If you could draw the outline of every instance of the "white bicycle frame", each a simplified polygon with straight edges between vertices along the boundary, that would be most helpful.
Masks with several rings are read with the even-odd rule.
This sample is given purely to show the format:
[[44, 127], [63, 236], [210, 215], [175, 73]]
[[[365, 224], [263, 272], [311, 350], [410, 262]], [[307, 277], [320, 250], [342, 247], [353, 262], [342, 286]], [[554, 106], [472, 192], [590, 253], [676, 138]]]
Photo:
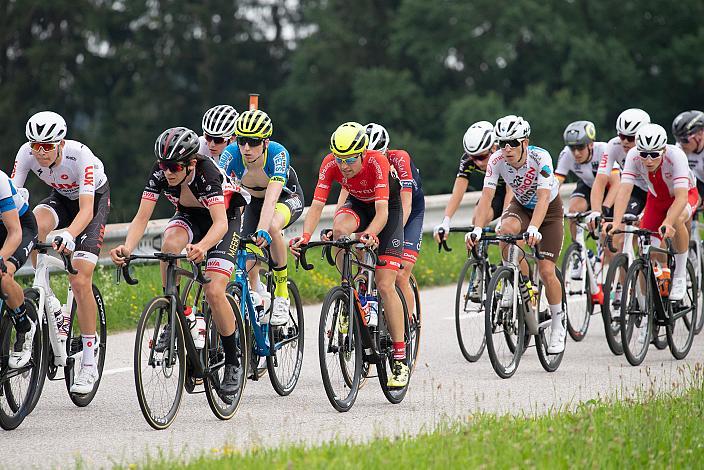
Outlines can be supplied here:
[[[599, 289], [599, 284], [603, 284], [605, 275], [603, 267], [604, 265], [603, 260], [598, 259], [604, 254], [599, 252], [599, 247], [593, 258], [589, 258], [585, 240], [585, 229], [579, 224], [575, 224], [575, 229], [576, 229], [574, 241], [580, 245], [580, 256], [584, 262], [581, 268], [582, 279], [584, 279], [585, 274], [587, 274], [590, 281], [590, 292], [595, 295]], [[601, 261], [601, 266], [598, 273], [595, 273], [595, 266], [598, 261]]]
[[[526, 327], [530, 335], [538, 335], [541, 329], [545, 328], [550, 324], [552, 320], [548, 319], [540, 323], [537, 320], [537, 312], [543, 302], [547, 303], [544, 290], [539, 293], [540, 297], [534, 306], [532, 301], [528, 303], [524, 316]], [[519, 295], [520, 273], [520, 264], [518, 260], [518, 254], [519, 248], [512, 243], [509, 247], [508, 265], [513, 268], [513, 281], [512, 306], [514, 318], [518, 318], [517, 316], [518, 302], [524, 303], [523, 298]], [[536, 289], [539, 285], [539, 276], [537, 264], [533, 271], [533, 277], [531, 281]]]

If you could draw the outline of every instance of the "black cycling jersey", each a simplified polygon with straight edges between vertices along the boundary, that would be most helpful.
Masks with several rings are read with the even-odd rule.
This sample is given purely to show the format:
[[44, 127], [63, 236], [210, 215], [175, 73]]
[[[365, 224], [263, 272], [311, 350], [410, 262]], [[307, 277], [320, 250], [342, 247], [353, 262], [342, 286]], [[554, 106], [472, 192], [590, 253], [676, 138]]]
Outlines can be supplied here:
[[[466, 178], [469, 182], [473, 176], [480, 178], [481, 180], [478, 187], [481, 191], [483, 187], [483, 180], [486, 173], [485, 170], [480, 170], [469, 155], [464, 152], [460, 159], [458, 171], [456, 177]], [[505, 187], [505, 181], [501, 178], [497, 184], [497, 189], [501, 187]]]

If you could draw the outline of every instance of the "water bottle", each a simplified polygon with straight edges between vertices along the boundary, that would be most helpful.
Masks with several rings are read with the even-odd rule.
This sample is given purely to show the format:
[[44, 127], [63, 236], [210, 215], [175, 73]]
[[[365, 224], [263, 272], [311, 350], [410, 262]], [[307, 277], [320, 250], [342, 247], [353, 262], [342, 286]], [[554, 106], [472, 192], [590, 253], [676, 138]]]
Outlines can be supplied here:
[[376, 295], [367, 295], [366, 297], [365, 319], [368, 327], [376, 327], [378, 324], [378, 301]]
[[267, 324], [269, 321], [269, 316], [267, 312], [265, 312], [262, 296], [256, 291], [252, 290], [250, 293], [251, 298], [256, 314], [257, 321], [261, 324]]
[[203, 313], [198, 311], [196, 306], [192, 307], [188, 306], [184, 308], [184, 314], [188, 320], [191, 336], [197, 349], [202, 349], [205, 344], [205, 339], [206, 327], [204, 315]]
[[59, 341], [66, 341], [70, 322], [70, 317], [65, 313], [60, 301], [54, 295], [49, 295], [46, 300], [46, 304], [45, 306], [47, 311], [53, 313], [57, 330]]
[[271, 302], [272, 303], [271, 299], [271, 295], [268, 291], [264, 290], [265, 291], [258, 292], [262, 300], [262, 303], [264, 314], [268, 319], [270, 315]]

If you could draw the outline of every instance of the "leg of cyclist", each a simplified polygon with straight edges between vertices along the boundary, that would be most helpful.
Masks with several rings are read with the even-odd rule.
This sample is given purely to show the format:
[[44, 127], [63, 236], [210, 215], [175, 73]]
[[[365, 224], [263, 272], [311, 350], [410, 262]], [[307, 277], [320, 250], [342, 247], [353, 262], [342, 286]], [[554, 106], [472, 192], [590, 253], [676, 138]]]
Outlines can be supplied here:
[[[44, 204], [44, 200], [33, 211], [36, 219], [38, 234], [38, 240], [42, 242], [46, 242], [47, 237], [50, 232], [56, 229], [58, 225], [59, 219], [54, 209]], [[32, 265], [36, 267], [37, 255], [36, 251], [32, 251], [31, 256]]]
[[670, 300], [677, 301], [683, 299], [686, 294], [686, 263], [688, 258], [690, 234], [687, 228], [690, 224], [693, 215], [698, 203], [698, 194], [696, 188], [692, 188], [689, 192], [688, 197], [688, 203], [673, 225], [675, 232], [673, 247], [675, 252], [675, 265], [670, 296]]
[[418, 257], [421, 246], [422, 238], [422, 229], [425, 207], [424, 199], [422, 197], [413, 201], [413, 205], [409, 216], [404, 227], [403, 260], [403, 269], [399, 270], [396, 281], [396, 284], [402, 292], [408, 308], [409, 315], [413, 314], [415, 307], [415, 297], [410, 284], [410, 277]]

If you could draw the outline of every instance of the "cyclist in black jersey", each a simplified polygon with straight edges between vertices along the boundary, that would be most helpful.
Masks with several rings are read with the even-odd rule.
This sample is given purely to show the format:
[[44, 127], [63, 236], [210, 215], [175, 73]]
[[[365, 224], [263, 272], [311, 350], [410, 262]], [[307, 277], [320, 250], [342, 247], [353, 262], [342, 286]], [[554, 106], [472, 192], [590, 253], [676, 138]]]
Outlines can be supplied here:
[[[225, 351], [225, 371], [221, 389], [224, 394], [235, 393], [245, 364], [239, 364], [236, 348], [234, 313], [225, 295], [225, 289], [234, 269], [240, 221], [239, 208], [248, 202], [250, 196], [245, 192], [237, 192], [225, 174], [210, 158], [198, 154], [199, 142], [198, 136], [192, 130], [182, 127], [165, 130], [156, 141], [155, 152], [158, 161], [154, 166], [144, 190], [138, 211], [131, 223], [125, 243], [110, 251], [114, 264], [122, 265], [137, 245], [155, 208], [158, 197], [162, 192], [176, 207], [176, 212], [165, 229], [162, 246], [162, 252], [179, 253], [185, 248], [189, 261], [200, 262], [207, 256], [206, 272], [210, 280], [203, 288]], [[162, 262], [162, 277], [166, 276], [164, 266]]]

